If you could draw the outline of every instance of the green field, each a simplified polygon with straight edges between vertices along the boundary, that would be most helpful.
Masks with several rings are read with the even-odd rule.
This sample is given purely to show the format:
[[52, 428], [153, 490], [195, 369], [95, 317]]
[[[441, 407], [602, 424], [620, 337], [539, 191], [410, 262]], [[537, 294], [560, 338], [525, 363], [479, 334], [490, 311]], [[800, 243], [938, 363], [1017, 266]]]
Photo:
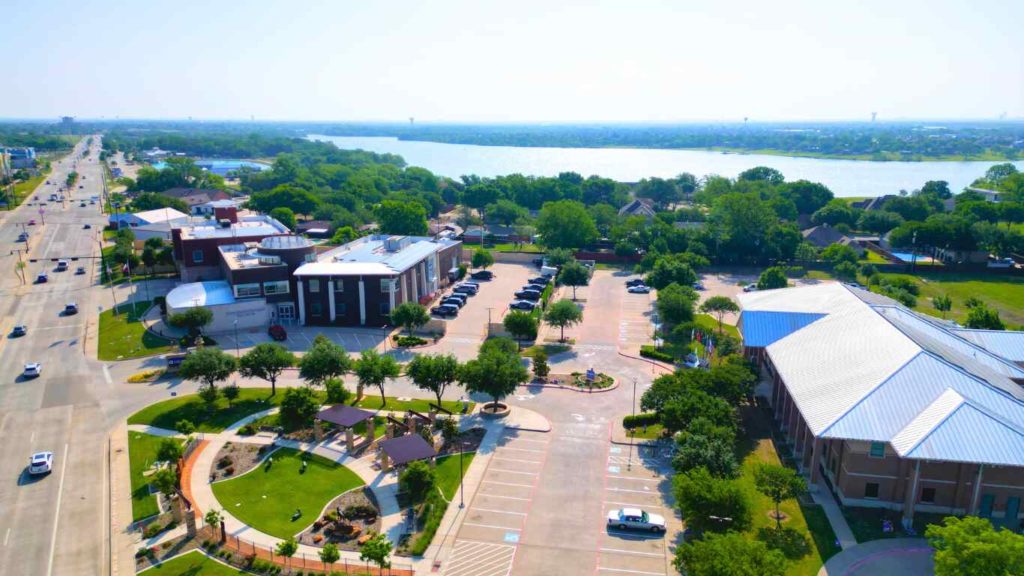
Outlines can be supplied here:
[[238, 398], [229, 406], [227, 400], [222, 397], [217, 400], [212, 411], [208, 410], [206, 406], [196, 394], [180, 396], [145, 407], [128, 418], [128, 424], [148, 425], [173, 430], [177, 422], [184, 419], [192, 422], [200, 432], [220, 432], [232, 424], [251, 414], [277, 406], [283, 398], [282, 390], [272, 397], [270, 388], [241, 388]]
[[129, 452], [133, 521], [137, 521], [154, 515], [159, 512], [155, 495], [150, 494], [149, 487], [150, 479], [142, 474], [152, 465], [156, 458], [158, 448], [165, 438], [136, 432], [129, 432], [129, 440], [128, 444]]
[[100, 312], [98, 342], [98, 359], [106, 361], [143, 357], [170, 352], [177, 348], [176, 342], [159, 337], [146, 330], [141, 318], [151, 306], [151, 302], [137, 302], [131, 305], [118, 305], [119, 314], [115, 316], [113, 309]]
[[1008, 328], [1018, 328], [1024, 325], [1024, 279], [1018, 277], [978, 274], [925, 274], [914, 276], [902, 274], [882, 274], [883, 277], [903, 276], [912, 279], [920, 288], [916, 310], [941, 318], [942, 313], [934, 309], [930, 300], [936, 296], [946, 294], [950, 296], [953, 302], [952, 310], [945, 316], [960, 323], [966, 322], [967, 309], [964, 303], [967, 298], [972, 297], [978, 298], [999, 312], [1001, 318]]
[[[707, 331], [713, 331], [717, 333], [719, 328], [718, 321], [714, 316], [707, 314], [696, 314], [693, 321], [699, 326], [703, 328]], [[734, 337], [738, 339], [740, 336], [737, 327], [723, 322], [722, 327], [722, 331], [726, 334]]]
[[14, 183], [14, 196], [13, 200], [8, 207], [9, 210], [21, 204], [24, 199], [33, 193], [38, 186], [47, 178], [49, 171], [47, 170], [42, 172], [40, 176], [34, 177], [22, 182]]
[[[272, 463], [268, 468], [265, 464], [241, 476], [212, 484], [213, 492], [223, 507], [241, 521], [256, 529], [279, 538], [287, 538], [297, 534], [318, 518], [324, 507], [335, 497], [363, 484], [362, 480], [348, 468], [313, 454], [307, 454], [308, 466], [302, 470], [302, 454], [295, 450], [283, 448], [271, 453]], [[303, 512], [299, 518], [291, 520], [297, 509]]]
[[[441, 490], [445, 498], [450, 501], [456, 497], [460, 482], [459, 465], [460, 457], [457, 453], [453, 455], [443, 456], [437, 459], [435, 471], [437, 485]], [[462, 475], [467, 470], [473, 459], [475, 452], [469, 452], [462, 455]]]
[[209, 557], [195, 550], [176, 557], [168, 561], [140, 572], [150, 576], [234, 576], [240, 574], [250, 574], [250, 573], [236, 568], [230, 567]]

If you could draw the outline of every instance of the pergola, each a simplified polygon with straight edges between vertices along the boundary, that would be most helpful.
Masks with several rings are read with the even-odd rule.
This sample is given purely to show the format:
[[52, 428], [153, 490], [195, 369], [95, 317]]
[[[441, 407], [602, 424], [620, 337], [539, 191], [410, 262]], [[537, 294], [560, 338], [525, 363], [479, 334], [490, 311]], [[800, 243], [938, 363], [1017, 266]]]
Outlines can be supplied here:
[[322, 439], [322, 433], [319, 422], [327, 422], [345, 429], [346, 435], [346, 446], [349, 451], [354, 451], [354, 436], [353, 427], [361, 422], [368, 421], [365, 444], [373, 441], [375, 433], [374, 413], [343, 404], [339, 404], [322, 409], [317, 415], [315, 429], [318, 440]]
[[401, 466], [417, 460], [433, 459], [437, 453], [433, 446], [418, 434], [409, 434], [380, 442], [381, 454], [381, 469], [386, 470], [390, 469], [391, 465]]

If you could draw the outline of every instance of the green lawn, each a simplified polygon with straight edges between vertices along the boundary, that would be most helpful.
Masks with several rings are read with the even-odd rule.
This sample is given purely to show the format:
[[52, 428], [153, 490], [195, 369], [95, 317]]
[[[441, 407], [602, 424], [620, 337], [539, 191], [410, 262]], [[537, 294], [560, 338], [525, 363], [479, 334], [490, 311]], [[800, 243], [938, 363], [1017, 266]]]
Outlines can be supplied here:
[[921, 287], [916, 310], [941, 318], [941, 313], [932, 306], [931, 299], [935, 296], [947, 294], [952, 298], [953, 303], [952, 310], [945, 316], [961, 323], [966, 321], [967, 309], [964, 303], [967, 298], [976, 297], [998, 311], [1003, 322], [1012, 329], [1024, 325], [1024, 278], [985, 274], [924, 274], [912, 275], [881, 274], [884, 277], [903, 276], [911, 279]]
[[[459, 473], [460, 466], [459, 465], [460, 456], [457, 454], [439, 457], [436, 466], [436, 481], [437, 485], [441, 490], [445, 498], [450, 501], [457, 496], [461, 476]], [[463, 454], [462, 476], [464, 475], [476, 453], [474, 452], [468, 452]]]
[[142, 474], [155, 462], [158, 449], [164, 438], [136, 432], [129, 432], [129, 440], [128, 444], [129, 452], [133, 521], [137, 521], [159, 513], [156, 497], [149, 492], [150, 479]]
[[14, 197], [8, 207], [9, 210], [19, 205], [27, 196], [31, 195], [40, 184], [47, 178], [49, 171], [45, 169], [40, 176], [31, 178], [25, 181], [14, 184]]
[[[873, 508], [851, 507], [843, 506], [842, 511], [858, 543], [879, 539], [908, 537], [901, 527], [901, 520], [902, 516], [901, 512]], [[916, 511], [914, 515], [914, 528], [918, 535], [923, 535], [928, 524], [941, 524], [946, 515], [920, 512]], [[892, 532], [887, 533], [883, 531], [883, 520], [889, 520], [896, 529]]]
[[231, 576], [241, 574], [251, 574], [248, 572], [234, 568], [212, 559], [199, 551], [195, 550], [176, 557], [168, 561], [140, 572], [152, 576]]
[[[282, 448], [272, 453], [273, 462], [269, 469], [265, 464], [237, 478], [214, 483], [212, 489], [220, 504], [235, 517], [256, 529], [279, 538], [287, 538], [297, 534], [314, 521], [330, 500], [344, 492], [362, 485], [362, 480], [353, 472], [345, 467], [313, 454], [307, 454], [308, 464], [306, 471], [302, 471], [302, 455], [296, 450]], [[292, 517], [297, 508], [302, 511], [301, 517], [293, 521]]]
[[543, 344], [541, 345], [533, 345], [522, 350], [521, 355], [525, 357], [533, 358], [534, 353], [539, 350], [543, 350], [549, 358], [554, 355], [570, 351], [572, 346], [561, 344]]
[[[423, 399], [399, 400], [394, 397], [386, 397], [387, 403], [382, 408], [380, 395], [372, 393], [377, 390], [375, 389], [367, 389], [364, 393], [364, 398], [355, 404], [356, 406], [370, 410], [377, 410], [381, 409], [395, 411], [400, 411], [413, 410], [417, 412], [425, 414], [430, 411], [430, 404], [434, 403], [435, 399]], [[461, 403], [457, 401], [445, 400], [442, 403], [442, 407], [454, 413], [461, 413], [462, 407]], [[475, 403], [469, 401], [469, 411], [472, 412]]]
[[161, 428], [174, 430], [176, 422], [185, 419], [191, 421], [202, 432], [219, 432], [235, 422], [251, 414], [277, 406], [283, 398], [283, 391], [279, 390], [275, 396], [270, 396], [270, 388], [241, 388], [238, 398], [229, 406], [227, 400], [222, 397], [217, 400], [211, 413], [196, 394], [185, 395], [160, 402], [146, 407], [127, 418], [129, 424], [151, 425]]
[[159, 337], [146, 330], [140, 319], [151, 306], [150, 302], [137, 302], [131, 305], [118, 306], [119, 314], [115, 316], [113, 309], [101, 312], [99, 319], [98, 359], [108, 361], [142, 357], [170, 352], [177, 348], [176, 342]]
[[627, 434], [633, 438], [640, 439], [661, 439], [664, 428], [661, 424], [652, 424], [645, 427], [639, 427], [627, 430]]
[[886, 264], [890, 262], [879, 254], [873, 251], [869, 250], [865, 250], [864, 256], [860, 261], [861, 263], [882, 264]]
[[[708, 331], [718, 332], [718, 321], [714, 316], [707, 314], [696, 314], [694, 318], [694, 322]], [[723, 332], [736, 338], [739, 339], [740, 335], [737, 327], [723, 322], [722, 327]]]
[[484, 245], [487, 250], [499, 252], [513, 252], [536, 253], [540, 253], [544, 252], [544, 248], [535, 244], [526, 244], [516, 245], [512, 243], [498, 243], [493, 245]]

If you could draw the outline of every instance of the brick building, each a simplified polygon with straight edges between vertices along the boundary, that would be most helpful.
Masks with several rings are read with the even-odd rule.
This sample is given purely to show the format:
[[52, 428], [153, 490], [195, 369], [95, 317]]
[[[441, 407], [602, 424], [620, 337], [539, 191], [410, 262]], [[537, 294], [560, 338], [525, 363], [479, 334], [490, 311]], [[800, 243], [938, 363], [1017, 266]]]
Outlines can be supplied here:
[[182, 283], [225, 278], [219, 251], [220, 246], [258, 242], [268, 237], [290, 235], [289, 229], [277, 220], [265, 215], [239, 216], [236, 207], [215, 208], [214, 219], [193, 219], [172, 230], [171, 235], [175, 258], [179, 267]]

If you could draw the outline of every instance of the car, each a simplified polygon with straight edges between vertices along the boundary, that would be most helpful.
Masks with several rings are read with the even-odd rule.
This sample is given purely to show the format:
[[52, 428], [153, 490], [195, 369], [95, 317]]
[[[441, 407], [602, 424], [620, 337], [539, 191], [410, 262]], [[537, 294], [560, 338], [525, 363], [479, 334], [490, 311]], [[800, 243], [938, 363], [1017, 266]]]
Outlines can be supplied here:
[[83, 229], [91, 229], [91, 224], [86, 223], [85, 225], [84, 223]]
[[466, 304], [466, 300], [460, 298], [454, 297], [444, 297], [440, 302], [441, 305], [454, 305], [460, 308]]
[[79, 185], [78, 188], [80, 189], [84, 189], [84, 185]]
[[76, 275], [82, 275], [86, 273], [86, 270], [84, 266], [80, 266], [76, 268]]
[[63, 311], [63, 315], [74, 315], [78, 313], [77, 304], [73, 303], [67, 303]]
[[53, 453], [48, 451], [35, 453], [31, 456], [28, 470], [31, 475], [41, 475], [50, 473], [52, 471], [53, 459]]
[[481, 270], [470, 274], [470, 278], [477, 280], [492, 280], [494, 276], [493, 272], [486, 270]]
[[651, 288], [645, 285], [636, 285], [627, 288], [627, 293], [642, 294], [647, 294], [651, 292]]
[[638, 508], [622, 508], [610, 510], [607, 516], [607, 526], [622, 530], [631, 529], [648, 531], [656, 533], [664, 533], [666, 530], [666, 525], [664, 517], [656, 514], [651, 514]]
[[546, 288], [546, 285], [531, 283], [527, 283], [529, 284], [523, 286], [522, 289], [527, 290], [527, 289], [531, 290], [535, 290], [543, 292]]
[[701, 363], [699, 358], [694, 352], [690, 352], [685, 358], [683, 363], [685, 367], [690, 368], [698, 368]]
[[459, 285], [452, 289], [454, 293], [460, 293], [470, 295], [474, 295], [478, 292], [478, 288], [474, 286], [470, 285]]
[[1012, 258], [1006, 257], [992, 260], [987, 263], [987, 268], [994, 268], [992, 269], [1001, 268], [1014, 268], [1015, 262]]
[[454, 292], [444, 296], [444, 299], [451, 299], [449, 298], [457, 299], [464, 303], [468, 302], [469, 295], [465, 293], [458, 293]]
[[539, 268], [543, 266], [544, 264], [544, 258], [542, 257], [537, 257], [539, 258], [535, 258], [531, 261], [533, 265]]
[[700, 291], [704, 291], [706, 289], [704, 285], [700, 282], [698, 281], [699, 282], [694, 282], [693, 286], [692, 286], [694, 290]]
[[66, 260], [61, 259], [63, 260], [58, 260], [57, 266], [56, 269], [58, 272], [65, 271], [69, 268], [69, 262]]
[[45, 273], [39, 273], [36, 279], [36, 283], [47, 283], [48, 281], [48, 275]]
[[28, 234], [24, 232], [23, 232], [19, 234], [17, 242], [23, 242], [28, 239]]
[[79, 207], [86, 207], [87, 205], [83, 202], [82, 201], [79, 205]]
[[509, 306], [509, 308], [514, 310], [531, 311], [536, 307], [536, 303], [526, 300], [517, 300], [512, 302]]
[[36, 220], [34, 219], [30, 219], [27, 224], [30, 226], [36, 225]]
[[41, 363], [34, 362], [32, 363], [27, 363], [24, 365], [23, 376], [26, 378], [35, 378], [40, 376], [42, 367]]
[[287, 339], [287, 333], [286, 329], [282, 326], [277, 324], [273, 324], [268, 329], [268, 334], [273, 340], [278, 341], [283, 341]]
[[459, 308], [455, 305], [451, 304], [442, 304], [432, 308], [430, 314], [443, 317], [451, 316], [453, 317], [458, 315]]
[[743, 291], [746, 292], [750, 292], [757, 291], [758, 289], [757, 284], [755, 283], [751, 283], [744, 286]]
[[541, 292], [537, 290], [529, 290], [526, 289], [515, 292], [514, 295], [517, 299], [523, 299], [527, 300], [536, 301], [541, 298]]
[[19, 337], [27, 335], [27, 325], [15, 325], [12, 330], [11, 335], [13, 337]]
[[551, 280], [550, 277], [544, 276], [537, 276], [539, 277], [532, 278], [528, 280], [528, 284], [535, 284], [545, 286], [549, 284]]
[[636, 286], [645, 284], [645, 281], [641, 278], [633, 278], [635, 279], [628, 280], [625, 285], [628, 287]]
[[478, 282], [471, 280], [466, 280], [464, 281], [459, 283], [459, 285], [465, 285], [474, 287], [478, 289], [480, 288], [480, 284]]

